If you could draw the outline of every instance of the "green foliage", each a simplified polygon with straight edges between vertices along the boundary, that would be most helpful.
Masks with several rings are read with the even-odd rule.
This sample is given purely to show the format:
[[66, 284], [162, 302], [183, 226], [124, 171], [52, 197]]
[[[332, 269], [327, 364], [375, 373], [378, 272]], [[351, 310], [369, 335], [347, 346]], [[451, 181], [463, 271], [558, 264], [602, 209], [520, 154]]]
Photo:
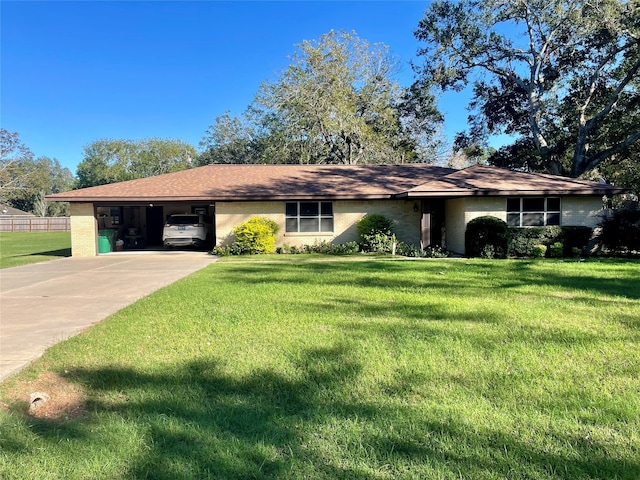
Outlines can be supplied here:
[[393, 221], [380, 214], [368, 214], [357, 221], [357, 232], [360, 239], [363, 240], [364, 236], [374, 233], [382, 233], [389, 234], [393, 233]]
[[77, 173], [78, 180], [77, 187], [81, 188], [153, 176], [183, 170], [194, 166], [197, 153], [193, 146], [182, 141], [173, 139], [117, 140], [108, 139], [95, 141], [85, 147], [83, 159], [78, 166]]
[[446, 258], [452, 254], [441, 247], [428, 247], [423, 250], [413, 245], [402, 242], [398, 242], [396, 250], [396, 254], [400, 256], [422, 258]]
[[393, 232], [393, 221], [380, 214], [367, 214], [356, 223], [357, 230], [362, 252], [388, 253], [392, 253], [393, 243], [399, 243]]
[[572, 226], [549, 226], [545, 227], [531, 227], [523, 228], [509, 227], [510, 243], [509, 256], [518, 257], [536, 257], [535, 248], [539, 245], [544, 245], [548, 247], [557, 242], [563, 243], [564, 247], [563, 256], [574, 256], [574, 249], [581, 251], [585, 248], [592, 234], [592, 229], [588, 227]]
[[290, 64], [275, 80], [262, 83], [252, 103], [240, 117], [234, 118], [227, 113], [216, 118], [201, 141], [204, 151], [199, 159], [199, 163], [249, 163], [360, 164], [431, 160], [433, 151], [439, 143], [433, 139], [442, 119], [429, 88], [415, 87], [404, 89], [393, 79], [400, 67], [385, 45], [379, 43], [373, 44], [359, 38], [355, 32], [331, 31], [316, 40], [306, 40], [297, 45]]
[[471, 220], [467, 225], [465, 236], [465, 247], [467, 256], [471, 257], [494, 258], [506, 258], [509, 250], [509, 233], [507, 225], [504, 221], [495, 217], [487, 216], [482, 216]]
[[75, 180], [70, 170], [61, 166], [58, 160], [42, 157], [35, 159], [31, 151], [24, 145], [20, 141], [17, 133], [10, 133], [4, 129], [0, 129], [0, 203], [4, 202], [14, 207], [24, 211], [33, 213], [38, 216], [61, 216], [69, 214], [69, 204], [62, 202], [49, 202], [45, 201], [45, 195], [71, 190], [74, 186]]
[[564, 246], [562, 242], [556, 242], [549, 246], [549, 256], [553, 258], [561, 258], [564, 254]]
[[294, 246], [285, 245], [276, 249], [276, 253], [283, 254], [315, 254], [338, 255], [347, 255], [357, 253], [359, 250], [359, 246], [357, 242], [349, 242], [341, 244], [335, 244], [323, 241], [312, 245], [303, 245], [298, 247]]
[[541, 258], [545, 257], [547, 250], [548, 249], [546, 245], [538, 244], [533, 247], [531, 252], [531, 256], [535, 258]]
[[361, 249], [365, 252], [385, 254], [392, 253], [394, 244], [399, 244], [395, 234], [390, 234], [378, 232], [363, 235]]
[[499, 0], [440, 0], [430, 2], [415, 34], [423, 44], [419, 54], [425, 60], [418, 81], [445, 90], [460, 91], [472, 83], [473, 97], [470, 103], [470, 140], [474, 143], [485, 144], [489, 136], [506, 132], [512, 135], [514, 144], [498, 151], [489, 161], [546, 170], [558, 174], [565, 170], [575, 177], [593, 169], [607, 159], [623, 157], [639, 142], [640, 58], [640, 30], [638, 2], [621, 0], [595, 2], [554, 0], [542, 2], [506, 2]]
[[601, 239], [605, 246], [614, 251], [626, 252], [631, 251], [640, 251], [640, 209], [621, 209], [619, 210], [614, 210], [611, 216], [603, 220], [601, 225], [603, 229]]
[[280, 227], [275, 221], [261, 217], [253, 217], [246, 222], [236, 227], [233, 232], [236, 239], [232, 247], [232, 250], [241, 254], [254, 254], [275, 253], [276, 235]]

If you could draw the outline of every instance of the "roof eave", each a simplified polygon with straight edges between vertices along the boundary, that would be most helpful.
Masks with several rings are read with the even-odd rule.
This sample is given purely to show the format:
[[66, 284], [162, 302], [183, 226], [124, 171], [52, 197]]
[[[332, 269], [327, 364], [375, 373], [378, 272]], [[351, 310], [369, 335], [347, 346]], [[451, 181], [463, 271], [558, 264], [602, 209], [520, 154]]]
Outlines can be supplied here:
[[290, 195], [244, 195], [246, 196], [232, 195], [198, 196], [186, 196], [182, 197], [174, 196], [165, 196], [143, 197], [129, 196], [125, 197], [115, 196], [89, 196], [85, 197], [71, 196], [45, 196], [46, 201], [59, 202], [88, 203], [103, 203], [107, 202], [124, 203], [140, 203], [144, 204], [151, 203], [174, 202], [214, 202], [249, 201], [253, 202], [258, 201], [280, 201], [303, 200], [362, 200], [389, 199], [395, 196], [392, 194], [376, 194], [342, 195], [327, 194], [309, 195], [311, 194], [299, 195], [292, 194]]
[[499, 190], [489, 189], [467, 190], [427, 191], [412, 191], [406, 192], [396, 195], [397, 198], [444, 197], [481, 196], [555, 196], [578, 195], [615, 195], [629, 193], [629, 189], [619, 188], [595, 188], [597, 189], [561, 190]]

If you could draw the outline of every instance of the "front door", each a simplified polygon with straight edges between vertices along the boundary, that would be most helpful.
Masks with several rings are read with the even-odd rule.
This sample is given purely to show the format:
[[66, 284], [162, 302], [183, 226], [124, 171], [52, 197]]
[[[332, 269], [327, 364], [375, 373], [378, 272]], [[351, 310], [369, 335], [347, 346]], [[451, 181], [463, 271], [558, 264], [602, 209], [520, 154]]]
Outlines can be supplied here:
[[430, 199], [422, 201], [421, 237], [422, 248], [431, 247], [445, 247], [443, 235], [445, 223], [445, 204], [444, 199]]

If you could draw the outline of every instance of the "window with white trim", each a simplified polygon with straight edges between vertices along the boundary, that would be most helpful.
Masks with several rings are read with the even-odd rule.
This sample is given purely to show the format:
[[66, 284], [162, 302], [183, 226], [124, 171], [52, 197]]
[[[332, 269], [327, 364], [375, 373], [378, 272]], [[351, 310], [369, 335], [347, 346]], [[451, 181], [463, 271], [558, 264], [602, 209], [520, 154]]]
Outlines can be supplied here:
[[561, 211], [561, 202], [559, 197], [517, 197], [513, 198], [507, 198], [507, 225], [515, 227], [540, 226], [545, 226], [560, 225]]
[[311, 232], [333, 232], [333, 206], [332, 202], [310, 201], [312, 202], [286, 202], [285, 207], [286, 226], [285, 231], [290, 232], [310, 233]]

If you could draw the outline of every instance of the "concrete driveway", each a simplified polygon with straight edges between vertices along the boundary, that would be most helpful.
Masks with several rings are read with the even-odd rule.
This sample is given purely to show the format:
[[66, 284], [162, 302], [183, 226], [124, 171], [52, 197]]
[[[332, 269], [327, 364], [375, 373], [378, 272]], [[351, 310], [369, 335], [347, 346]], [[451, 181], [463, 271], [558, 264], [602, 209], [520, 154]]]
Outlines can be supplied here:
[[0, 270], [0, 381], [15, 373], [40, 356], [50, 346], [80, 332], [135, 301], [200, 269], [215, 261], [217, 257], [201, 252], [137, 252], [133, 254], [112, 254], [86, 258], [69, 258]]

